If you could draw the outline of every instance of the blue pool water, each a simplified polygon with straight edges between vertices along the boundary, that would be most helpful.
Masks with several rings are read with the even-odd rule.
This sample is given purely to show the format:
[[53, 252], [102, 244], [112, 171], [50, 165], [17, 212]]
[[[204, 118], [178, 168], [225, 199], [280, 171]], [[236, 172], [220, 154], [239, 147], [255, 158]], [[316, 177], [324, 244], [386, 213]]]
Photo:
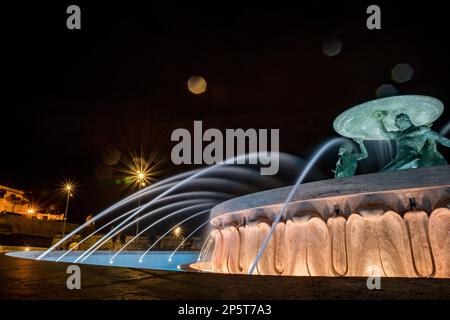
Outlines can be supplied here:
[[[139, 258], [145, 252], [137, 251], [127, 251], [123, 252], [114, 258], [114, 261], [111, 265], [110, 260], [115, 253], [110, 251], [97, 251], [86, 259], [83, 264], [133, 268], [160, 270], [180, 271], [179, 266], [196, 262], [199, 254], [197, 251], [185, 251], [175, 253], [169, 262], [169, 257], [172, 253], [172, 251], [150, 251], [145, 257], [142, 262], [139, 262]], [[9, 256], [19, 258], [34, 259], [40, 255], [43, 251], [21, 251], [17, 252], [10, 252], [6, 254]], [[60, 262], [65, 262], [72, 263], [83, 252], [71, 252], [61, 259]], [[51, 261], [55, 261], [65, 252], [61, 251], [56, 251], [50, 253], [41, 260]]]

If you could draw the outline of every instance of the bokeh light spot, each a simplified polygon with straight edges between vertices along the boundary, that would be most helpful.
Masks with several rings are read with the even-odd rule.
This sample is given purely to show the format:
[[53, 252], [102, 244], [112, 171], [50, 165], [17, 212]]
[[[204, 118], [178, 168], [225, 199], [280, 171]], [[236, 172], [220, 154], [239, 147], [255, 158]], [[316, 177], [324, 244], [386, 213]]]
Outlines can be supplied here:
[[113, 148], [108, 148], [102, 153], [102, 157], [103, 163], [109, 166], [111, 166], [117, 164], [120, 160], [120, 153], [117, 149]]
[[128, 176], [124, 178], [123, 181], [125, 184], [129, 184], [133, 182], [133, 178]]
[[397, 64], [391, 71], [391, 76], [393, 80], [394, 81], [398, 83], [403, 83], [408, 81], [412, 79], [414, 71], [412, 67], [409, 64], [405, 63], [400, 63], [402, 64]]
[[322, 49], [324, 54], [329, 57], [335, 56], [339, 54], [341, 52], [343, 44], [342, 43], [338, 38], [331, 38], [323, 43]]
[[189, 91], [194, 94], [201, 94], [205, 92], [206, 90], [207, 84], [204, 78], [200, 76], [192, 76], [188, 81], [187, 83]]
[[398, 92], [396, 88], [391, 84], [383, 84], [379, 86], [376, 91], [376, 96], [377, 98], [381, 98], [385, 97], [394, 96], [398, 94]]

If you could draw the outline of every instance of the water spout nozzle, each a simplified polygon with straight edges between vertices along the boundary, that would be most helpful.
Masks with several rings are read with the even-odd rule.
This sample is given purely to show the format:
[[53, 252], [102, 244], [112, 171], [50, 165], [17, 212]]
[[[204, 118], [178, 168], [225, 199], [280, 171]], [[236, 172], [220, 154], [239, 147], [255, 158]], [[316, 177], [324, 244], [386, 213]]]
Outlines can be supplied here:
[[340, 209], [338, 204], [335, 204], [334, 207], [333, 212], [333, 216], [335, 216], [339, 214], [340, 213]]
[[417, 208], [416, 202], [414, 197], [412, 197], [408, 199], [409, 201], [409, 207], [411, 211], [415, 211]]

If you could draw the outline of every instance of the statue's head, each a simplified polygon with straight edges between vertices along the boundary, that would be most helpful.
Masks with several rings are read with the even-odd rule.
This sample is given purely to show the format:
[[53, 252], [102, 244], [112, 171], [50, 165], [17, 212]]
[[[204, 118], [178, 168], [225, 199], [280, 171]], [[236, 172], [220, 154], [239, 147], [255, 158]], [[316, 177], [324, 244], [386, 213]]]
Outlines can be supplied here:
[[404, 113], [399, 113], [395, 118], [395, 124], [398, 129], [402, 131], [407, 129], [413, 125], [408, 115]]
[[339, 148], [338, 155], [341, 156], [345, 154], [351, 154], [353, 150], [353, 148], [352, 144], [348, 143], [345, 143]]

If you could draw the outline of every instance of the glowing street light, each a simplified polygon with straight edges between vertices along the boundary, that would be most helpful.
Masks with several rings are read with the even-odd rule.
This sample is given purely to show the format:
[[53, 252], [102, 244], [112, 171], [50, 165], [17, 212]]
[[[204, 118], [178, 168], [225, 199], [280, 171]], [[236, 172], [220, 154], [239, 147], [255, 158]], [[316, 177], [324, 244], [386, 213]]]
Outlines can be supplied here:
[[[139, 191], [144, 187], [146, 186], [146, 182], [148, 181], [148, 177], [150, 173], [149, 169], [145, 167], [144, 168], [135, 170], [135, 174], [134, 178], [139, 187]], [[136, 236], [139, 232], [139, 222], [138, 217], [139, 219], [139, 213], [136, 218]], [[138, 200], [138, 207], [140, 207], [141, 203], [141, 198], [139, 195]]]
[[34, 202], [33, 203], [29, 203], [28, 206], [27, 213], [30, 218], [40, 211], [40, 207], [38, 203]]
[[154, 177], [162, 172], [162, 166], [164, 162], [162, 159], [157, 159], [158, 153], [155, 151], [148, 154], [143, 154], [142, 149], [141, 152], [131, 151], [128, 156], [124, 156], [121, 158], [122, 166], [115, 169], [124, 173], [124, 177], [120, 179], [116, 180], [117, 185], [123, 183], [135, 189], [141, 189], [141, 188], [149, 185], [156, 180]]
[[140, 180], [140, 182], [145, 179], [146, 175], [145, 177], [145, 173], [138, 171], [137, 174], [137, 178], [139, 182]]
[[172, 231], [175, 238], [181, 238], [183, 234], [183, 231], [181, 227], [179, 226], [177, 227]]
[[181, 229], [182, 228], [179, 227], [175, 228], [173, 232], [176, 237], [178, 237], [181, 233]]
[[[143, 154], [142, 147], [140, 153], [131, 150], [129, 156], [124, 156], [120, 159], [124, 167], [116, 169], [126, 174], [124, 175], [123, 182], [139, 192], [145, 187], [149, 185], [155, 180], [155, 176], [161, 172], [161, 168], [163, 164], [163, 160], [157, 159], [158, 153], [155, 151]], [[136, 235], [139, 231], [139, 214], [136, 214]], [[140, 194], [137, 198], [139, 208], [141, 205], [141, 198]]]
[[66, 204], [64, 216], [63, 221], [62, 239], [65, 235], [66, 220], [67, 220], [68, 209], [70, 197], [73, 196], [73, 191], [74, 193], [75, 186], [72, 182], [68, 181], [67, 183], [66, 181], [62, 187], [62, 191], [66, 194]]

